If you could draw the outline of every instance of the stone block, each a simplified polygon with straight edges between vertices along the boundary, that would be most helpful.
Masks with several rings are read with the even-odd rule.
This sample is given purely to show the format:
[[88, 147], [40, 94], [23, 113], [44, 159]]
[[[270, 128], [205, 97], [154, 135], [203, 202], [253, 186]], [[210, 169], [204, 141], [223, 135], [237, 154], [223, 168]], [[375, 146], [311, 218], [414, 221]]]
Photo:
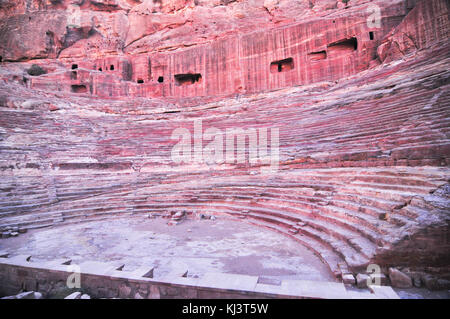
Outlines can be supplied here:
[[422, 274], [418, 272], [410, 272], [409, 274], [412, 280], [413, 286], [417, 288], [423, 287], [422, 286], [422, 280], [421, 278]]
[[5, 260], [5, 263], [11, 264], [24, 265], [29, 265], [29, 263], [31, 260], [32, 255], [19, 255], [8, 258], [9, 259]]
[[28, 292], [24, 292], [16, 295], [15, 298], [16, 299], [40, 299], [42, 298], [42, 294], [38, 292], [30, 291]]
[[440, 290], [449, 290], [450, 288], [450, 280], [442, 279], [438, 279], [437, 281], [437, 285]]
[[80, 299], [82, 295], [82, 293], [80, 292], [75, 292], [65, 297], [64, 299]]
[[132, 291], [131, 287], [127, 286], [126, 284], [122, 284], [119, 289], [119, 298], [127, 298], [131, 297], [131, 293]]
[[89, 261], [79, 264], [80, 268], [80, 269], [83, 274], [106, 275], [114, 271], [117, 267], [110, 264], [96, 261]]
[[198, 298], [197, 288], [182, 288], [180, 294], [180, 298], [190, 299], [194, 299]]
[[122, 276], [126, 276], [128, 278], [133, 279], [137, 279], [141, 280], [143, 278], [153, 278], [154, 274], [154, 268], [150, 266], [142, 266], [144, 267], [139, 267], [139, 268], [131, 272], [123, 272]]
[[312, 281], [302, 280], [283, 280], [279, 289], [280, 294], [285, 296], [300, 297], [308, 298], [331, 299], [341, 299], [346, 297], [346, 291], [345, 287], [343, 283], [331, 282]]
[[409, 276], [395, 268], [389, 268], [389, 278], [392, 286], [398, 288], [411, 288], [413, 285], [411, 278]]
[[150, 299], [160, 299], [161, 297], [160, 291], [158, 286], [156, 285], [151, 285], [149, 294], [147, 298]]
[[241, 290], [246, 291], [253, 291], [256, 286], [258, 280], [258, 276], [238, 275], [234, 274], [214, 273], [206, 273], [199, 281], [199, 286], [210, 288], [229, 289]]
[[343, 283], [345, 284], [354, 285], [356, 283], [355, 276], [354, 278], [353, 274], [344, 274], [342, 277]]
[[1, 234], [1, 238], [9, 238], [11, 233], [9, 232], [2, 232]]
[[134, 299], [144, 299], [144, 297], [138, 292], [134, 295]]
[[360, 288], [367, 288], [368, 286], [367, 284], [369, 279], [370, 279], [369, 275], [360, 273], [356, 277], [357, 287]]
[[162, 296], [171, 296], [169, 297], [179, 296], [180, 294], [180, 288], [178, 287], [174, 287], [162, 285], [159, 288], [159, 290]]

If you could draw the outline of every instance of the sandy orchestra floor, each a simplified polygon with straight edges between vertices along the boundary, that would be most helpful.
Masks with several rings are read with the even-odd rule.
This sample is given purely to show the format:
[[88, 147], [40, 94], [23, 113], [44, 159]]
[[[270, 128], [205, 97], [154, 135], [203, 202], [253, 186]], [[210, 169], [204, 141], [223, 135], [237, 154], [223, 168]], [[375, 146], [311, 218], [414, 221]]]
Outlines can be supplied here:
[[115, 264], [125, 264], [125, 269], [133, 270], [146, 265], [155, 267], [155, 277], [165, 275], [173, 271], [188, 269], [188, 276], [200, 276], [207, 272], [219, 272], [262, 276], [268, 279], [299, 279], [325, 281], [334, 281], [334, 277], [325, 265], [310, 251], [295, 241], [277, 233], [241, 222], [222, 218], [214, 220], [185, 220], [176, 226], [167, 226], [167, 219], [160, 218], [152, 219], [141, 217], [130, 217], [49, 228], [31, 231], [18, 237], [0, 240], [0, 249], [15, 255], [20, 254], [30, 254], [34, 260], [49, 260], [66, 257], [72, 259], [72, 263], [81, 263], [89, 260], [107, 262]]

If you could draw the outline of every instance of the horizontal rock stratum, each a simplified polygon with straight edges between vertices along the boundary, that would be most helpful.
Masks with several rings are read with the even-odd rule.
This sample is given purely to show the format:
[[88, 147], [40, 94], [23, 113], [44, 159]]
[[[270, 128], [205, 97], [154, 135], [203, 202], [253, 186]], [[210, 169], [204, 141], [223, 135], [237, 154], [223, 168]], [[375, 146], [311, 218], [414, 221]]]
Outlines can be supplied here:
[[[343, 275], [364, 273], [370, 264], [378, 264], [388, 276], [389, 267], [406, 267], [450, 280], [449, 198], [450, 194], [450, 82], [449, 2], [445, 0], [347, 1], [325, 0], [305, 1], [223, 0], [101, 1], [36, 0], [0, 2], [0, 229], [29, 229], [108, 218], [120, 215], [184, 210], [213, 215], [226, 215], [291, 236], [317, 254], [339, 280]], [[195, 124], [201, 122], [203, 134], [213, 128], [224, 146], [226, 130], [244, 130], [249, 146], [253, 131], [279, 129], [277, 171], [263, 173], [264, 163], [235, 162], [173, 161], [173, 150], [179, 140], [172, 137], [177, 128], [188, 132], [195, 152]], [[200, 154], [204, 158], [210, 138], [200, 144]], [[249, 157], [252, 149], [244, 149], [244, 155]]]

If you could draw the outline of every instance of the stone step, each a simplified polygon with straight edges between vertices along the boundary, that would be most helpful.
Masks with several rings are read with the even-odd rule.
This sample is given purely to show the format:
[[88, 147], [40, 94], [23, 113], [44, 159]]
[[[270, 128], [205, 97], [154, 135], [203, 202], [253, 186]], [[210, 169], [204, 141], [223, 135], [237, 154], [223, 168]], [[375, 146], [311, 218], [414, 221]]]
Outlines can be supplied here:
[[[248, 203], [244, 203], [239, 201], [233, 200], [233, 205], [228, 202], [208, 199], [204, 203], [210, 203], [224, 205], [228, 207], [234, 207], [238, 209], [259, 212], [274, 216], [280, 217], [294, 221], [311, 216], [313, 211], [312, 209], [307, 210], [296, 207], [288, 206], [273, 206], [266, 203], [252, 203], [251, 207]], [[379, 235], [367, 228], [366, 229], [367, 224], [361, 224], [356, 227], [351, 223], [360, 221], [358, 219], [348, 220], [342, 219], [335, 213], [339, 208], [316, 206], [314, 206], [314, 217], [324, 221], [325, 222], [332, 222], [333, 225], [338, 225], [342, 226], [350, 231], [359, 233], [359, 234], [368, 238], [375, 243], [380, 242], [381, 239]], [[319, 209], [326, 209], [333, 211], [332, 215], [316, 211]], [[184, 205], [184, 202], [179, 202], [173, 198], [173, 202], [180, 206]], [[379, 220], [376, 220], [377, 224], [373, 227], [379, 227], [377, 226], [383, 222]], [[344, 211], [348, 214], [350, 212]], [[340, 211], [343, 212], [342, 208]]]
[[305, 226], [300, 229], [300, 233], [314, 238], [327, 245], [331, 248], [344, 259], [350, 270], [354, 272], [362, 271], [366, 269], [369, 262], [369, 260], [361, 255], [355, 250], [344, 244], [336, 241], [329, 235], [325, 233], [308, 226]]
[[[299, 234], [292, 235], [288, 233], [287, 236], [293, 238], [301, 243], [306, 247], [312, 251], [329, 267], [331, 272], [338, 278], [342, 275], [338, 266], [338, 264], [344, 261], [340, 256], [333, 252], [330, 248], [318, 241], [311, 237], [306, 236]], [[251, 220], [246, 221], [254, 225], [271, 229], [286, 235], [286, 229], [271, 223], [260, 220], [251, 219]]]

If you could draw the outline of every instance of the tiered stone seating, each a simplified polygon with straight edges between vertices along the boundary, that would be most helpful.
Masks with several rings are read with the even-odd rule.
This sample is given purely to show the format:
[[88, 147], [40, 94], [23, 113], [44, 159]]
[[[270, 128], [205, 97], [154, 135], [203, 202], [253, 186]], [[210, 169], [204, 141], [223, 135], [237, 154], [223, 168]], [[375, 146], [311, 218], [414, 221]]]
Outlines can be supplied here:
[[[0, 228], [11, 226], [31, 228], [108, 218], [112, 216], [180, 210], [238, 218], [261, 227], [267, 227], [296, 239], [315, 252], [337, 276], [347, 271], [360, 272], [382, 251], [389, 250], [405, 233], [421, 227], [419, 218], [426, 209], [411, 200], [427, 196], [449, 181], [450, 128], [448, 80], [450, 73], [445, 66], [449, 64], [448, 45], [441, 50], [425, 52], [414, 60], [371, 70], [364, 74], [335, 84], [325, 83], [315, 86], [293, 88], [193, 107], [152, 111], [143, 106], [131, 111], [129, 105], [120, 110], [121, 103], [112, 102], [111, 114], [104, 113], [107, 102], [100, 100], [92, 101], [91, 110], [68, 98], [73, 103], [59, 112], [50, 112], [46, 109], [0, 108]], [[184, 127], [192, 129], [194, 119], [202, 119], [204, 128], [215, 127], [224, 131], [228, 128], [275, 127], [280, 129], [280, 170], [274, 175], [259, 175], [260, 166], [236, 165], [174, 165], [170, 156], [174, 143], [169, 137], [176, 128]]]
[[376, 254], [378, 247], [387, 246], [396, 239], [402, 228], [414, 222], [414, 214], [400, 215], [406, 211], [400, 209], [413, 197], [425, 194], [446, 182], [447, 170], [439, 168], [399, 168], [335, 169], [312, 169], [281, 172], [267, 182], [260, 176], [225, 177], [206, 176], [200, 185], [192, 186], [184, 176], [176, 175], [162, 184], [150, 174], [141, 173], [140, 177], [133, 173], [82, 175], [56, 175], [54, 179], [58, 202], [50, 204], [47, 194], [42, 195], [42, 190], [36, 193], [36, 197], [17, 194], [33, 203], [27, 205], [11, 202], [2, 208], [2, 225], [32, 228], [107, 218], [120, 215], [182, 210], [210, 215], [226, 215], [243, 220], [262, 227], [267, 227], [296, 239], [311, 249], [326, 262], [337, 276], [348, 268], [352, 271], [362, 271]]

